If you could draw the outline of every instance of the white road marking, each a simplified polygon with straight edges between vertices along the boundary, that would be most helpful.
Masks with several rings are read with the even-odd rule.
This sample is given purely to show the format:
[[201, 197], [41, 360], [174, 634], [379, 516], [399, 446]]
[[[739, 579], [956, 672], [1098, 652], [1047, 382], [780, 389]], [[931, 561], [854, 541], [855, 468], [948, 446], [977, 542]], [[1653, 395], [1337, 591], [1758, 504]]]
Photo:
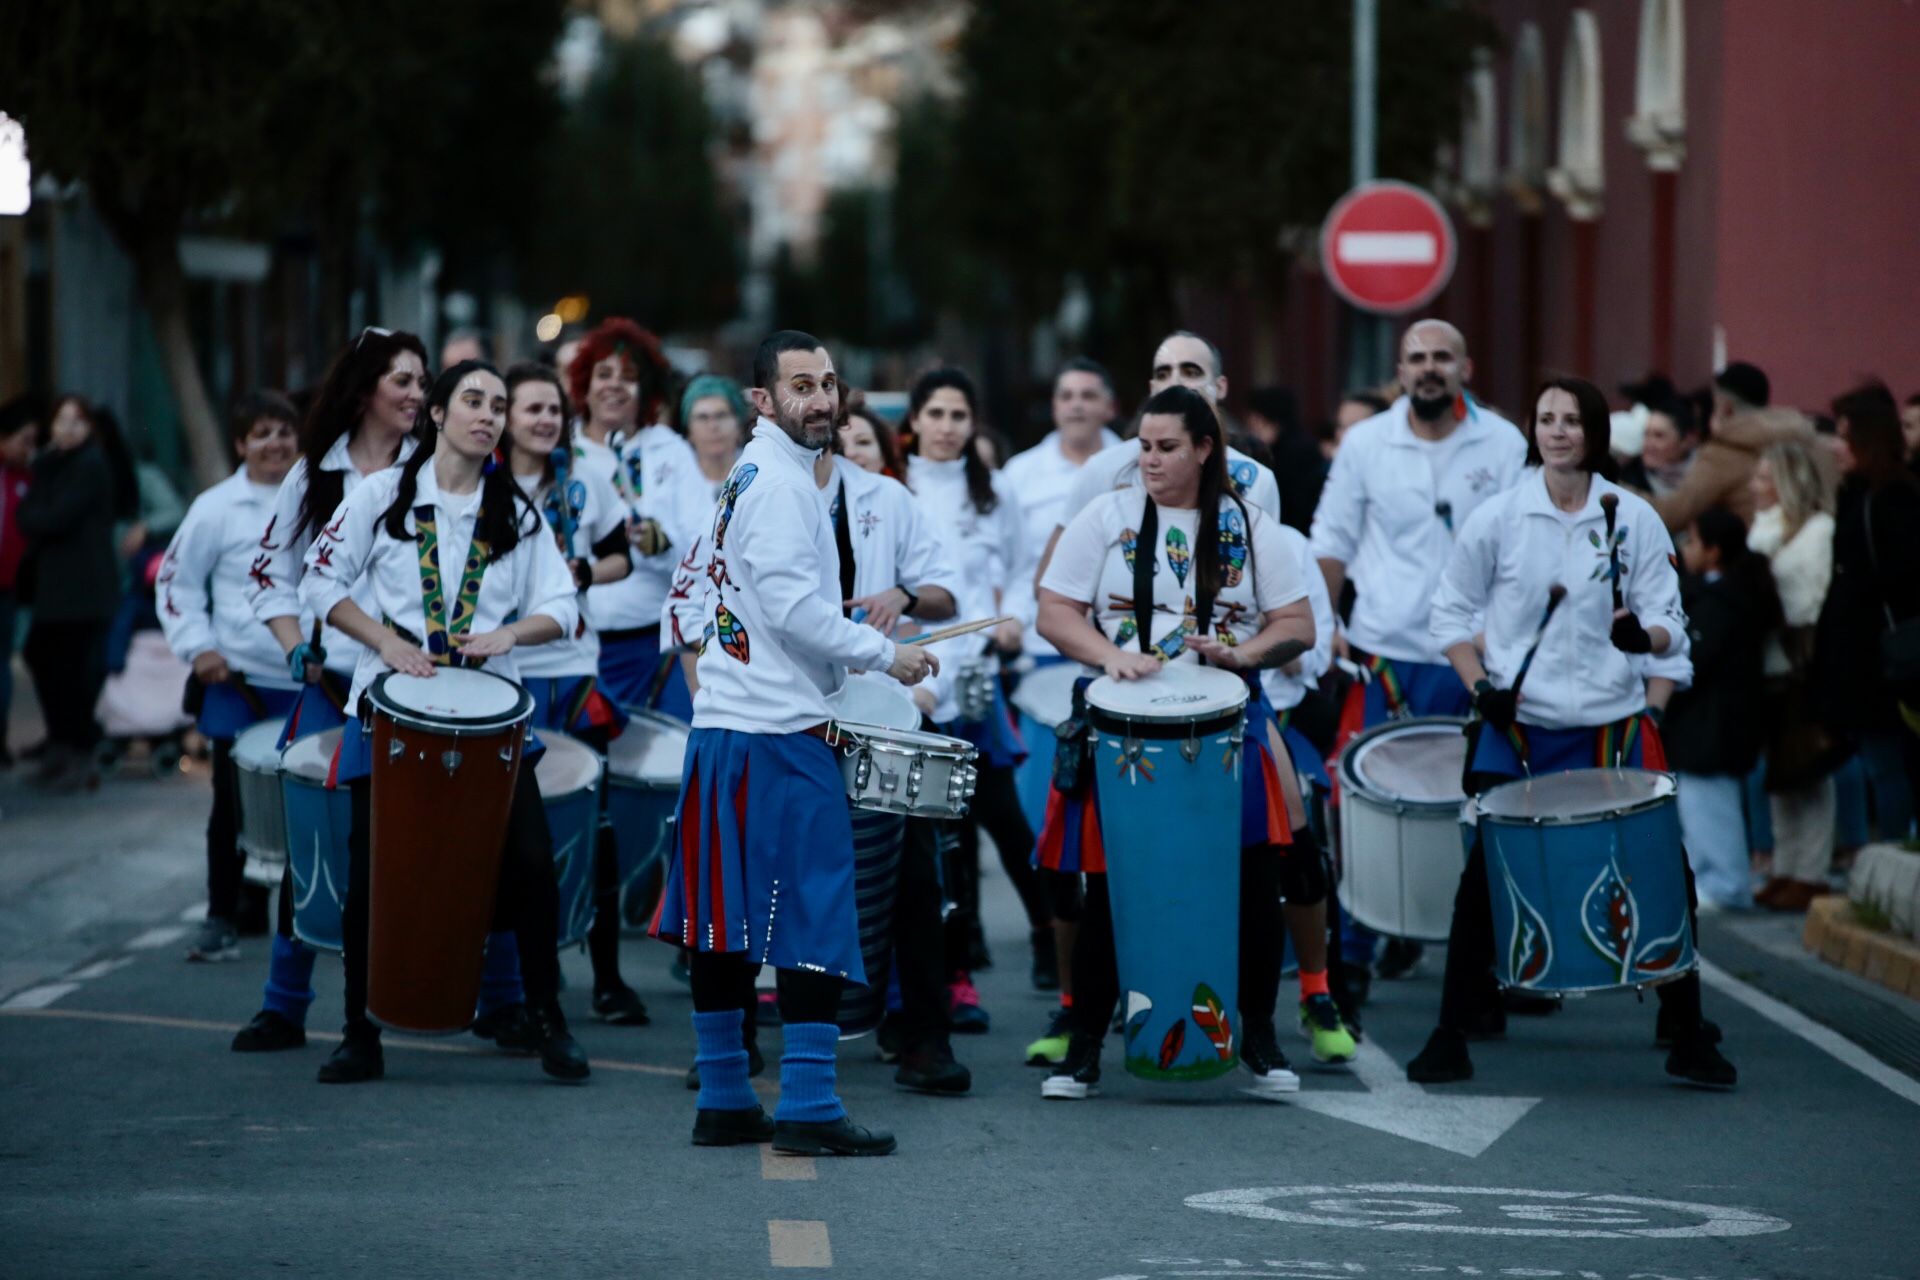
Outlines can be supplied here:
[[166, 946], [185, 936], [188, 930], [181, 926], [164, 926], [150, 929], [125, 943], [128, 950], [148, 950]]
[[1699, 967], [1703, 981], [1816, 1047], [1907, 1101], [1920, 1106], [1920, 1083], [1877, 1058], [1836, 1032], [1726, 972], [1702, 957]]
[[1533, 1108], [1541, 1099], [1522, 1097], [1485, 1097], [1432, 1093], [1406, 1079], [1403, 1070], [1372, 1039], [1358, 1044], [1352, 1071], [1368, 1089], [1367, 1093], [1305, 1091], [1285, 1098], [1289, 1104], [1469, 1157], [1478, 1157]]
[[1427, 265], [1439, 261], [1439, 242], [1432, 232], [1340, 232], [1336, 238], [1335, 258], [1344, 265]]
[[43, 1009], [78, 989], [80, 984], [76, 982], [57, 982], [27, 989], [14, 995], [0, 1005], [3, 1009]]
[[206, 916], [206, 908], [204, 904], [195, 904], [184, 909], [177, 918], [180, 922], [192, 924], [200, 922]]
[[769, 1248], [771, 1265], [777, 1268], [832, 1268], [832, 1256], [826, 1222], [811, 1220], [768, 1220]]
[[133, 957], [124, 956], [116, 958], [104, 959], [75, 970], [66, 975], [69, 980], [80, 981], [92, 980], [101, 977], [133, 963]]
[[[1185, 1205], [1205, 1211], [1283, 1223], [1407, 1232], [1520, 1237], [1677, 1239], [1758, 1235], [1789, 1230], [1789, 1221], [1746, 1208], [1631, 1196], [1509, 1188], [1382, 1183], [1339, 1186], [1297, 1186], [1234, 1189], [1189, 1196]], [[1552, 1225], [1512, 1226], [1460, 1219], [1470, 1207], [1484, 1218], [1490, 1208], [1513, 1221]], [[1455, 1197], [1494, 1197], [1519, 1203], [1488, 1205], [1471, 1201], [1465, 1206], [1450, 1202]], [[1282, 1208], [1269, 1201], [1306, 1201], [1302, 1208]]]

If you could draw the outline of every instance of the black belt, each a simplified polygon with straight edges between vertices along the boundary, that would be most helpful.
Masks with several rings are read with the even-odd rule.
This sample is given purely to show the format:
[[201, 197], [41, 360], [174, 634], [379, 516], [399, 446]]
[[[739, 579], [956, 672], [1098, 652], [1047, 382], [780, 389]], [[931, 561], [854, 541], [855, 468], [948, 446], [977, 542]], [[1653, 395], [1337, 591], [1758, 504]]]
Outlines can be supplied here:
[[658, 637], [661, 628], [657, 623], [650, 626], [635, 628], [603, 630], [598, 633], [603, 644]]

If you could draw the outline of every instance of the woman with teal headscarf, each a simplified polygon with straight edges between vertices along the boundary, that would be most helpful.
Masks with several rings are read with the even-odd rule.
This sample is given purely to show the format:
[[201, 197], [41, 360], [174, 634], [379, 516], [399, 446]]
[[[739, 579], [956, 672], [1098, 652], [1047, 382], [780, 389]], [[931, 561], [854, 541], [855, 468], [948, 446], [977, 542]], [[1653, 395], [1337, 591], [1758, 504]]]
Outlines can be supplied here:
[[746, 432], [753, 418], [740, 385], [728, 378], [712, 374], [701, 374], [688, 383], [680, 401], [680, 421], [682, 429], [697, 456], [702, 473], [717, 499], [720, 487], [729, 473], [743, 445]]

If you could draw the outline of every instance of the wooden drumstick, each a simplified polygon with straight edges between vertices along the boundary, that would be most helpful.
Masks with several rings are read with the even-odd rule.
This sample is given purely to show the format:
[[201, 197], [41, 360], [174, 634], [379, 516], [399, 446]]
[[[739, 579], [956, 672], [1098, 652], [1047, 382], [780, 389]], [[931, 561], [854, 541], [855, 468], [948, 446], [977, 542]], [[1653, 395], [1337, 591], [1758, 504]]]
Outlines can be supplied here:
[[1554, 613], [1566, 596], [1567, 590], [1562, 584], [1556, 583], [1550, 587], [1547, 603], [1535, 639], [1525, 655], [1511, 687], [1517, 698], [1535, 656], [1544, 638], [1545, 631]]
[[1017, 621], [1012, 616], [1003, 615], [955, 625], [905, 640], [903, 643], [914, 645], [924, 645], [994, 627], [1006, 622]]
[[1615, 538], [1618, 498], [1616, 494], [1606, 493], [1600, 496], [1599, 501], [1604, 513], [1607, 544], [1609, 557], [1613, 607], [1617, 611], [1623, 607], [1623, 594], [1621, 585], [1618, 546]]

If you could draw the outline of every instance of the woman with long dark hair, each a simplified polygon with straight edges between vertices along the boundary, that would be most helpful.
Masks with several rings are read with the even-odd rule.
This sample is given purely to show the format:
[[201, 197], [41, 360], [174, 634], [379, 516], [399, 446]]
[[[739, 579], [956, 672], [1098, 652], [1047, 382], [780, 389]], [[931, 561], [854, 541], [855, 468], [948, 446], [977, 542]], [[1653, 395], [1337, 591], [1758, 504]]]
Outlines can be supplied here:
[[[984, 1032], [989, 1024], [969, 974], [986, 956], [979, 923], [978, 830], [987, 830], [1027, 914], [1032, 945], [1032, 978], [1037, 988], [1053, 989], [1059, 981], [1049, 905], [1030, 862], [1034, 836], [1018, 801], [1013, 770], [1026, 756], [998, 677], [999, 658], [1019, 653], [1022, 627], [1012, 620], [988, 633], [971, 634], [936, 646], [943, 664], [955, 672], [932, 716], [943, 732], [966, 738], [978, 747], [978, 787], [967, 818], [960, 825], [962, 839], [948, 887], [961, 906], [948, 918], [954, 1027], [959, 1032]], [[1017, 501], [972, 445], [978, 422], [978, 400], [972, 380], [960, 369], [940, 368], [921, 375], [910, 392], [907, 430], [911, 435], [905, 480], [962, 581], [957, 614], [964, 621], [997, 615], [1020, 556], [1022, 525]]]
[[[426, 677], [449, 665], [484, 660], [490, 673], [517, 680], [516, 648], [549, 643], [571, 633], [578, 620], [575, 578], [544, 528], [538, 509], [492, 455], [507, 424], [506, 384], [490, 364], [468, 359], [441, 373], [426, 397], [419, 424], [424, 443], [403, 465], [374, 476], [340, 506], [309, 548], [299, 596], [315, 615], [360, 642], [348, 705], [351, 714], [383, 671]], [[527, 996], [528, 1042], [541, 1053], [543, 1069], [559, 1079], [578, 1080], [589, 1075], [586, 1057], [571, 1037], [558, 1004], [557, 891], [551, 841], [533, 765], [540, 748], [534, 735], [519, 773], [503, 843], [497, 919], [516, 933]], [[345, 1038], [319, 1073], [322, 1083], [350, 1083], [379, 1078], [384, 1068], [378, 1028], [366, 1017], [371, 731], [363, 717], [348, 725], [333, 763], [334, 778], [352, 789], [351, 873], [343, 910], [346, 1011]], [[431, 555], [439, 565], [467, 565], [457, 599], [471, 606], [449, 614], [436, 574], [430, 591], [421, 565]]]
[[[1516, 485], [1479, 506], [1463, 525], [1433, 603], [1430, 632], [1471, 694], [1480, 723], [1470, 736], [1467, 785], [1473, 795], [1510, 780], [1599, 767], [1664, 770], [1667, 762], [1648, 698], [1653, 672], [1687, 656], [1688, 632], [1668, 537], [1649, 502], [1609, 482], [1609, 411], [1600, 389], [1580, 379], [1557, 378], [1541, 386], [1525, 427], [1530, 468]], [[1444, 1083], [1472, 1078], [1465, 1038], [1505, 1027], [1493, 977], [1495, 946], [1486, 854], [1477, 838], [1462, 875], [1450, 932], [1439, 1025], [1406, 1073], [1418, 1083]], [[1716, 1047], [1719, 1032], [1702, 1017], [1698, 972], [1660, 984], [1656, 1041], [1672, 1045], [1665, 1069], [1690, 1083], [1731, 1087], [1738, 1074]], [[1690, 912], [1695, 903], [1692, 872], [1677, 847]], [[1552, 587], [1563, 593], [1544, 626], [1541, 619]], [[1514, 687], [1523, 665], [1528, 672], [1523, 693]]]

